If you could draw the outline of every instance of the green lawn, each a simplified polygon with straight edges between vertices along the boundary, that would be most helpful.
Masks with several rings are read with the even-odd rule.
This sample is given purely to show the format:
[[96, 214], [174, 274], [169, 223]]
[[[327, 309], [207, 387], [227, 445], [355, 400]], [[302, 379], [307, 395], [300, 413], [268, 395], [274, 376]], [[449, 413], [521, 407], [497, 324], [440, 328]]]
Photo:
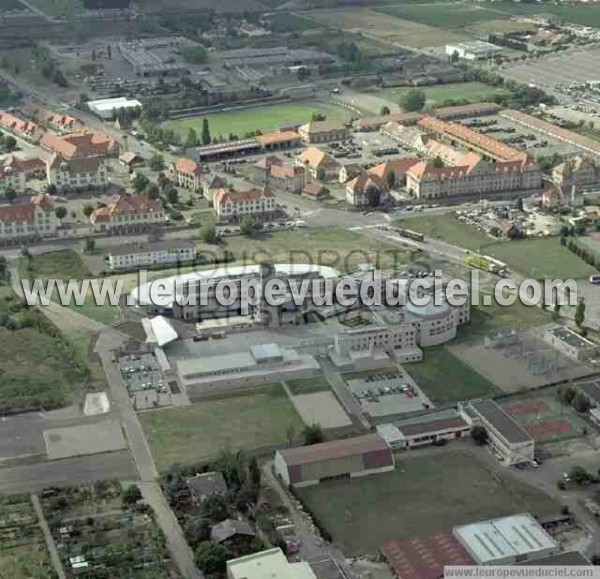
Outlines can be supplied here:
[[411, 217], [397, 221], [396, 225], [420, 232], [424, 234], [426, 238], [435, 238], [471, 250], [478, 251], [481, 246], [494, 242], [494, 240], [476, 228], [460, 221], [451, 213], [438, 215]]
[[[213, 137], [221, 136], [225, 138], [232, 133], [240, 137], [246, 133], [257, 130], [264, 132], [273, 131], [284, 125], [309, 122], [314, 113], [324, 114], [329, 120], [344, 120], [348, 119], [348, 114], [344, 109], [323, 103], [311, 102], [302, 103], [298, 102], [264, 106], [254, 108], [215, 113], [208, 115], [211, 133]], [[162, 126], [173, 130], [185, 137], [190, 127], [194, 128], [200, 136], [204, 116], [167, 121]]]
[[[494, 96], [510, 94], [507, 89], [489, 86], [479, 82], [465, 82], [428, 86], [421, 89], [425, 93], [428, 105], [433, 106], [443, 106], [446, 101], [458, 101], [479, 102], [493, 100]], [[388, 87], [375, 92], [376, 95], [393, 102], [399, 103], [403, 96], [414, 87]]]
[[19, 261], [19, 273], [22, 278], [37, 279], [81, 279], [90, 277], [90, 273], [80, 256], [74, 250], [59, 250], [31, 256], [27, 258], [22, 256]]
[[307, 378], [290, 380], [286, 380], [286, 384], [293, 395], [298, 395], [331, 390], [330, 384], [323, 375]]
[[540, 238], [520, 240], [508, 243], [500, 242], [487, 246], [483, 252], [508, 264], [509, 268], [520, 273], [537, 279], [544, 278], [584, 278], [597, 270], [584, 262], [565, 247], [561, 246], [558, 238]]
[[600, 239], [596, 239], [592, 237], [587, 236], [583, 237], [577, 237], [576, 241], [579, 245], [583, 247], [589, 251], [594, 255], [596, 259], [600, 259]]
[[278, 33], [294, 32], [314, 29], [318, 27], [318, 23], [308, 18], [304, 18], [287, 12], [278, 12], [270, 15], [267, 19], [269, 27], [273, 32]]
[[559, 505], [549, 497], [536, 489], [516, 480], [502, 467], [491, 467], [479, 460], [471, 453], [456, 451], [447, 448], [428, 455], [405, 453], [396, 456], [396, 468], [393, 472], [363, 477], [358, 485], [355, 479], [332, 481], [297, 490], [301, 498], [333, 537], [334, 542], [347, 556], [376, 555], [381, 544], [389, 540], [409, 540], [451, 530], [453, 526], [521, 512], [530, 512], [534, 515], [543, 515], [557, 512]]
[[375, 8], [376, 11], [393, 16], [437, 27], [448, 28], [462, 28], [471, 24], [501, 18], [496, 12], [476, 6], [459, 3], [447, 3], [443, 5], [436, 4], [415, 4], [411, 2], [385, 6]]
[[428, 348], [423, 349], [423, 362], [407, 365], [406, 369], [415, 380], [419, 386], [436, 405], [443, 405], [475, 398], [492, 396], [499, 392], [494, 385], [455, 356], [444, 346]]
[[283, 447], [287, 444], [286, 432], [292, 426], [297, 434], [304, 426], [283, 390], [280, 384], [261, 388], [253, 388], [244, 394], [219, 400], [199, 402], [186, 407], [142, 412], [139, 417], [158, 468], [164, 470], [174, 463], [188, 464], [208, 462], [224, 450], [236, 451], [240, 449], [251, 450]]

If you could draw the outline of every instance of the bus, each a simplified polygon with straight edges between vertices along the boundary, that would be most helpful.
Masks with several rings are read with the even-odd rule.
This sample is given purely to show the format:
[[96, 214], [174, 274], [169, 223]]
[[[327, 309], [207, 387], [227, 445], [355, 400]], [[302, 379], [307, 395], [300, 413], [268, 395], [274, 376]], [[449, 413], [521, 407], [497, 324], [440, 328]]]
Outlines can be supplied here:
[[424, 234], [412, 230], [401, 228], [396, 228], [398, 234], [409, 239], [420, 242], [424, 241]]
[[594, 274], [589, 277], [589, 282], [592, 284], [596, 285], [600, 284], [600, 273], [596, 273], [598, 274]]

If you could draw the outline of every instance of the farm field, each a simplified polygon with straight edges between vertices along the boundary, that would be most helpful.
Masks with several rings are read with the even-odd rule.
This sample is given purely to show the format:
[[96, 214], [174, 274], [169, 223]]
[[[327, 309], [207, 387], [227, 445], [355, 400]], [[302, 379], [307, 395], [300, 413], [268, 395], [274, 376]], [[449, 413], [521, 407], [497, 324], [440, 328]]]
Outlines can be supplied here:
[[[330, 120], [347, 120], [349, 114], [343, 109], [329, 104], [314, 102], [307, 102], [303, 103], [287, 103], [246, 109], [221, 112], [208, 115], [209, 124], [212, 137], [219, 137], [227, 138], [231, 133], [241, 137], [246, 133], [258, 130], [265, 132], [277, 130], [281, 125], [304, 123], [311, 120], [313, 113], [323, 114]], [[184, 138], [190, 128], [194, 128], [200, 136], [204, 116], [166, 121], [162, 126], [177, 132]]]
[[437, 406], [475, 398], [492, 396], [499, 392], [494, 385], [455, 356], [444, 346], [423, 349], [423, 362], [409, 364], [405, 368], [418, 385], [433, 402]]
[[0, 498], [0, 577], [15, 579], [55, 579], [57, 576], [52, 565], [38, 520], [29, 495], [17, 495], [13, 496]]
[[[489, 86], [479, 82], [467, 82], [463, 83], [456, 83], [423, 87], [420, 88], [426, 94], [426, 104], [430, 106], [443, 106], [446, 101], [460, 101], [479, 102], [492, 100], [497, 96], [501, 96], [511, 94], [507, 89]], [[388, 87], [375, 92], [376, 96], [389, 100], [395, 103], [399, 103], [402, 98], [412, 87]]]
[[269, 26], [274, 33], [281, 33], [297, 31], [311, 30], [319, 27], [318, 23], [308, 18], [304, 18], [300, 16], [284, 12], [277, 12], [269, 15], [268, 20]]
[[494, 240], [476, 228], [468, 224], [463, 223], [451, 214], [440, 214], [438, 215], [411, 217], [400, 220], [395, 223], [396, 225], [423, 233], [426, 238], [432, 238], [439, 239], [458, 246], [471, 250], [478, 251], [481, 246], [494, 242]]
[[297, 490], [304, 502], [331, 534], [336, 545], [348, 556], [376, 555], [381, 544], [388, 540], [408, 540], [450, 530], [453, 526], [521, 512], [531, 512], [534, 516], [556, 512], [559, 507], [551, 498], [534, 488], [514, 479], [506, 469], [485, 463], [470, 452], [448, 450], [424, 455], [411, 455], [407, 453], [396, 459], [396, 469], [392, 472], [364, 477], [358, 485], [353, 479], [333, 481]]
[[0, 3], [0, 13], [4, 13], [16, 11], [21, 12], [29, 12], [29, 9], [27, 7], [17, 0], [2, 0]]
[[448, 43], [465, 41], [468, 37], [461, 32], [442, 29], [380, 13], [369, 9], [346, 9], [342, 10], [319, 10], [318, 12], [306, 13], [318, 22], [334, 27], [355, 31], [359, 31], [366, 35], [370, 35], [390, 43], [413, 48], [423, 48], [431, 46], [438, 46]]
[[56, 16], [64, 18], [72, 17], [84, 10], [83, 0], [31, 0], [31, 4], [50, 16]]
[[507, 413], [513, 417], [537, 442], [551, 442], [579, 436], [587, 425], [575, 412], [571, 407], [560, 404], [556, 398], [556, 388], [548, 388], [539, 391], [511, 397], [501, 401], [501, 405]]
[[388, 6], [376, 7], [375, 11], [396, 17], [432, 26], [444, 28], [462, 28], [470, 24], [485, 21], [495, 20], [504, 17], [494, 11], [476, 6], [461, 3], [431, 4], [421, 4], [412, 2]]
[[144, 412], [138, 414], [158, 469], [163, 470], [176, 463], [186, 464], [205, 463], [216, 457], [221, 451], [242, 449], [247, 450], [285, 446], [287, 442], [286, 434], [292, 426], [297, 434], [304, 426], [280, 385], [276, 384], [252, 389], [245, 393], [221, 399], [202, 401], [186, 407]]
[[489, 4], [493, 9], [507, 14], [516, 15], [551, 14], [564, 21], [591, 27], [600, 27], [600, 7], [595, 5], [577, 4], [567, 4], [563, 5], [556, 3], [546, 3], [542, 6], [536, 3], [513, 2], [508, 0], [503, 1], [485, 2], [481, 3], [484, 8]]

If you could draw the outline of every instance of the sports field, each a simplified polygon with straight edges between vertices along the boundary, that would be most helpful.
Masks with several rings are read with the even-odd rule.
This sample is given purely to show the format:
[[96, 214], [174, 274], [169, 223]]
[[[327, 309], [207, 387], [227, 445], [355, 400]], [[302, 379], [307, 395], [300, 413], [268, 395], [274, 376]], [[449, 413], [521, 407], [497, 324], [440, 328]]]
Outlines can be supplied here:
[[347, 556], [376, 555], [382, 543], [389, 540], [408, 540], [450, 530], [454, 526], [521, 512], [529, 512], [535, 515], [555, 513], [559, 507], [550, 497], [516, 479], [503, 467], [489, 466], [471, 453], [458, 451], [448, 447], [437, 452], [422, 454], [404, 453], [396, 457], [396, 469], [392, 472], [363, 477], [359, 484], [353, 479], [326, 482], [318, 485], [297, 489], [303, 501], [331, 534], [335, 543]]
[[493, 384], [451, 353], [448, 349], [443, 346], [424, 349], [422, 362], [407, 365], [406, 370], [437, 407], [438, 406], [480, 397], [489, 397], [499, 392]]
[[287, 444], [286, 434], [291, 426], [297, 434], [304, 426], [281, 386], [277, 384], [249, 389], [246, 393], [215, 400], [200, 402], [184, 407], [148, 411], [138, 414], [158, 469], [164, 470], [174, 463], [191, 464], [208, 462], [224, 450], [249, 450], [277, 448]]
[[[497, 96], [507, 95], [511, 93], [506, 89], [489, 86], [479, 82], [465, 82], [423, 87], [420, 88], [425, 94], [427, 99], [426, 104], [433, 106], [443, 106], [446, 101], [468, 101], [473, 103], [492, 100]], [[377, 96], [394, 102], [399, 103], [403, 96], [414, 87], [391, 87], [384, 88], [376, 92]]]
[[432, 26], [446, 28], [461, 28], [470, 24], [507, 17], [494, 11], [482, 8], [478, 6], [461, 3], [430, 4], [408, 3], [403, 3], [390, 6], [375, 7], [375, 11]]
[[556, 400], [556, 388], [548, 388], [525, 395], [521, 395], [504, 400], [501, 404], [505, 411], [510, 415], [538, 442], [550, 442], [580, 436], [586, 424], [574, 411], [571, 407], [561, 404]]
[[231, 133], [241, 138], [246, 133], [258, 130], [265, 132], [276, 130], [283, 125], [303, 123], [310, 121], [313, 113], [324, 114], [328, 120], [348, 120], [348, 113], [343, 109], [329, 104], [314, 102], [297, 102], [272, 105], [241, 110], [228, 111], [211, 114], [205, 117], [198, 117], [166, 121], [162, 126], [177, 131], [184, 139], [190, 127], [194, 128], [200, 137], [204, 118], [208, 118], [212, 137], [220, 137], [227, 138]]

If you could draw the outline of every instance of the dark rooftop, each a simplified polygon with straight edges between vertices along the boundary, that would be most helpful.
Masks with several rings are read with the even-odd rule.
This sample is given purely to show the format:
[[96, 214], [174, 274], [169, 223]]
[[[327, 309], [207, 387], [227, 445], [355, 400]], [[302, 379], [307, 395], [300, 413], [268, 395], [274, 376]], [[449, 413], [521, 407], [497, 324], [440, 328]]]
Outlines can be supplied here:
[[197, 474], [196, 476], [189, 478], [186, 482], [192, 493], [197, 498], [202, 499], [211, 495], [224, 494], [227, 492], [227, 487], [223, 475], [219, 472], [207, 472], [209, 473]]
[[472, 402], [471, 405], [477, 413], [487, 420], [508, 442], [514, 444], [527, 442], [532, 440], [531, 436], [512, 418], [497, 404], [492, 400], [485, 400], [481, 401]]

